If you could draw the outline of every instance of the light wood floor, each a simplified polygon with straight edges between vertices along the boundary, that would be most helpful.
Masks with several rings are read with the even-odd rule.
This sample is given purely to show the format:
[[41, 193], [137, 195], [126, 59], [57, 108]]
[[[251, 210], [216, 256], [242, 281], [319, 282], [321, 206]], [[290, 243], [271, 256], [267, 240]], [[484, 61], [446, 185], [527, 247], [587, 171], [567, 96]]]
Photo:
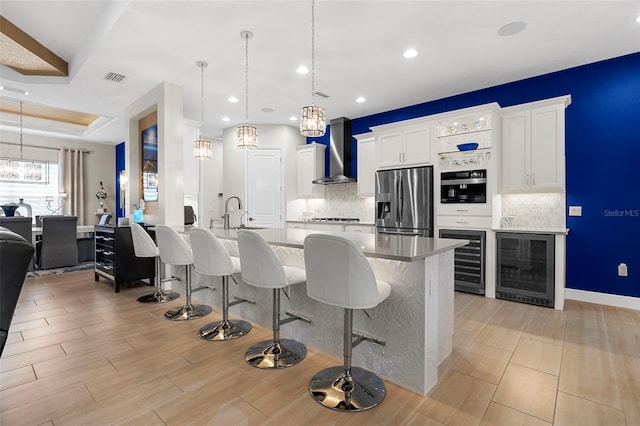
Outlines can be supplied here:
[[15, 314], [8, 343], [0, 362], [0, 425], [70, 424], [74, 425], [251, 424], [306, 425], [318, 424], [389, 425], [640, 425], [640, 312], [568, 301], [565, 312], [456, 293], [454, 351], [441, 367], [440, 381], [427, 398], [387, 382], [387, 397], [380, 406], [364, 413], [338, 413], [318, 405], [307, 393], [309, 378], [320, 369], [341, 362], [311, 350], [302, 364], [279, 371], [260, 371], [243, 362], [243, 353], [250, 344], [269, 337], [271, 331], [258, 327], [241, 339], [225, 343], [200, 341], [195, 334], [199, 327], [220, 317], [218, 310], [200, 320], [177, 323], [164, 320], [161, 316], [169, 306], [182, 304], [183, 298], [168, 306], [136, 304], [136, 297], [149, 291], [151, 287], [131, 286], [116, 295], [106, 281], [94, 282], [91, 270], [27, 279]]

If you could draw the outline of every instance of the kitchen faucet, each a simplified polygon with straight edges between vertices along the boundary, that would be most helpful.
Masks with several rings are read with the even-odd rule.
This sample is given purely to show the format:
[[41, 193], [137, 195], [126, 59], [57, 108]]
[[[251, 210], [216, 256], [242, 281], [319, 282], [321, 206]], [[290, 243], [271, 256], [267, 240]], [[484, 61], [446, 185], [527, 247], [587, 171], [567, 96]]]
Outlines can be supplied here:
[[245, 210], [243, 214], [241, 215], [240, 220], [240, 227], [242, 228], [246, 226], [246, 224], [243, 224], [243, 220], [244, 216], [249, 214], [248, 210]]
[[225, 211], [223, 217], [223, 227], [224, 229], [228, 229], [230, 228], [229, 223], [229, 218], [228, 205], [230, 200], [235, 198], [238, 202], [238, 208], [241, 209], [243, 208], [242, 203], [239, 197], [235, 196], [230, 196], [225, 202]]

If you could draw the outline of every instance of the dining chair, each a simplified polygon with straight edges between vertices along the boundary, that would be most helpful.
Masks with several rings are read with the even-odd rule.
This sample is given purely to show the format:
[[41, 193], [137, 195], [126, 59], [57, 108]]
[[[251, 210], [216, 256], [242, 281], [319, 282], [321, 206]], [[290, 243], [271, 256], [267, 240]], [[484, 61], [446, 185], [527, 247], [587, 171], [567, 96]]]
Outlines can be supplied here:
[[73, 266], [78, 265], [77, 220], [77, 216], [44, 216], [42, 219], [43, 226], [42, 233], [42, 239], [36, 243], [36, 263], [39, 269], [49, 269], [58, 267]]

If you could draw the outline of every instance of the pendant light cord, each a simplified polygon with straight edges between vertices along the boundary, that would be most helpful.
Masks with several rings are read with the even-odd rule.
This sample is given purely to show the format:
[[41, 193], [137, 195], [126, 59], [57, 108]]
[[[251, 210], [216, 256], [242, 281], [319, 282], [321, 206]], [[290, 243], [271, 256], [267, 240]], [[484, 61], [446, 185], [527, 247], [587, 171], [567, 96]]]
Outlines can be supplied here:
[[20, 101], [20, 158], [22, 161], [23, 157], [23, 101]]
[[249, 84], [248, 82], [249, 64], [248, 44], [249, 40], [249, 33], [244, 35], [245, 41], [245, 121], [248, 125], [249, 100], [249, 92], [248, 88]]
[[203, 139], [202, 135], [204, 132], [204, 74], [204, 63], [202, 63], [200, 67], [201, 67], [201, 134], [199, 139]]
[[312, 96], [312, 106], [315, 99], [315, 0], [312, 0], [311, 15], [312, 26], [311, 27], [311, 44], [312, 56], [311, 60]]

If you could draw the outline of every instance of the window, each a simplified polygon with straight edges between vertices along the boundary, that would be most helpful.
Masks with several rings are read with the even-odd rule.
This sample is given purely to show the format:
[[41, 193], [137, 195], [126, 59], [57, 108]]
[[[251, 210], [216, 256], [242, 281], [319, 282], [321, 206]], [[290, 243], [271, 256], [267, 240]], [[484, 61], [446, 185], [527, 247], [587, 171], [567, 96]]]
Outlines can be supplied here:
[[[59, 205], [58, 167], [58, 163], [49, 163], [49, 184], [21, 182], [0, 181], [0, 204], [14, 203], [18, 203], [21, 197], [24, 203], [31, 205], [33, 218], [38, 215], [50, 215], [58, 209]], [[20, 207], [15, 213], [24, 216], [27, 214], [26, 209]], [[53, 200], [49, 205], [44, 197], [53, 196]], [[56, 213], [61, 213], [61, 209]]]

